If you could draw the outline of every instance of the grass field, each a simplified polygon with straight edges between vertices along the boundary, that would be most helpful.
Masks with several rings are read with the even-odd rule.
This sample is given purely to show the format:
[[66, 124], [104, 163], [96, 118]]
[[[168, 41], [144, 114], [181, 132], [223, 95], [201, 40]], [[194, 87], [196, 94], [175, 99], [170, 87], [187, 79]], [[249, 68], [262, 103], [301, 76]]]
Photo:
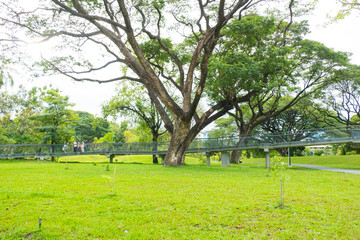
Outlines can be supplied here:
[[[326, 156], [317, 156], [295, 157], [291, 157], [291, 162], [294, 164], [307, 164], [323, 166], [337, 168], [360, 170], [360, 155], [343, 155], [337, 156], [333, 155], [330, 155]], [[261, 165], [265, 164], [265, 159], [261, 158], [254, 158], [246, 159], [247, 158], [243, 159], [244, 164], [257, 163]], [[282, 157], [284, 158], [279, 158], [286, 163], [288, 162], [288, 158], [286, 157]]]
[[[331, 155], [327, 156], [323, 156], [301, 157], [293, 157], [292, 159], [292, 163], [318, 165], [330, 167], [337, 168], [351, 169], [360, 170], [360, 155], [342, 155], [340, 156]], [[284, 158], [284, 162], [286, 160], [287, 162], [287, 158]]]
[[[188, 158], [186, 167], [176, 168], [162, 168], [161, 164], [153, 165], [149, 156], [136, 156], [134, 157], [117, 157], [118, 162], [114, 164], [102, 163], [100, 157], [68, 159], [69, 162], [79, 161], [84, 163], [70, 163], [65, 170], [65, 163], [53, 163], [45, 161], [0, 161], [0, 239], [7, 239], [360, 239], [360, 175], [356, 175], [295, 168], [287, 170], [288, 179], [285, 183], [285, 204], [289, 208], [277, 209], [280, 199], [280, 185], [278, 177], [268, 177], [268, 171], [263, 168], [263, 164], [246, 163], [228, 168], [221, 168], [217, 162], [208, 167], [200, 163], [197, 158]], [[41, 230], [38, 223], [40, 216], [42, 220]], [[116, 165], [116, 175], [114, 179], [114, 169]]]
[[[342, 155], [338, 156], [332, 155], [326, 156], [318, 156], [296, 157], [291, 157], [292, 163], [297, 164], [308, 164], [339, 168], [360, 170], [360, 155]], [[71, 162], [75, 162], [82, 163], [86, 162], [91, 163], [104, 163], [109, 162], [109, 158], [103, 155], [88, 156], [76, 156], [62, 157], [58, 160], [63, 163], [67, 161]], [[151, 163], [153, 159], [149, 156], [116, 156], [114, 160], [118, 163]], [[255, 163], [261, 166], [265, 165], [265, 158], [252, 158], [248, 159], [244, 158], [246, 159], [242, 159], [243, 163], [247, 165]], [[192, 165], [201, 164], [205, 164], [206, 159], [203, 155], [201, 158], [189, 157], [187, 158], [186, 163]], [[213, 155], [211, 165], [220, 165], [220, 161], [212, 161], [216, 159]], [[285, 157], [280, 159], [287, 163], [289, 158]]]

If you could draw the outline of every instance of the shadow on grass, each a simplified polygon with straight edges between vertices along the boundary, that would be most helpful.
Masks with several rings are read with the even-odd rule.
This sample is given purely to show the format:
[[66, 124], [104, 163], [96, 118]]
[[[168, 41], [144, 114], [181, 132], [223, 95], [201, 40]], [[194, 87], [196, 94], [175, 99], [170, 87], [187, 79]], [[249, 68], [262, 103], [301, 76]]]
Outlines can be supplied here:
[[97, 199], [113, 199], [118, 197], [119, 196], [115, 193], [116, 194], [111, 194], [110, 193], [100, 196], [98, 196]]
[[[115, 165], [125, 164], [142, 165], [159, 165], [160, 167], [160, 164], [145, 163], [137, 162], [115, 162], [111, 163], [107, 161], [102, 162], [88, 162], [72, 161], [68, 161], [68, 164], [89, 164], [94, 165], [94, 163], [97, 165], [106, 164]], [[60, 161], [59, 164], [66, 164], [66, 162], [64, 161]]]
[[23, 236], [23, 239], [37, 239], [37, 235], [42, 231], [40, 229], [32, 232], [30, 232], [28, 233]]

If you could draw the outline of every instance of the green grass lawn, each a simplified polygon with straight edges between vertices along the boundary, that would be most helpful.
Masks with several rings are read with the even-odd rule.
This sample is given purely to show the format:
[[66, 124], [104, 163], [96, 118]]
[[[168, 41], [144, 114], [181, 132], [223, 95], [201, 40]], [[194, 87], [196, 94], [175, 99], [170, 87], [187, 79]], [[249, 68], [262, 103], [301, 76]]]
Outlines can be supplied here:
[[[65, 164], [42, 161], [0, 161], [0, 238], [5, 239], [360, 239], [360, 175], [347, 174], [296, 168], [286, 171], [290, 178], [285, 183], [285, 203], [289, 208], [282, 209], [276, 208], [280, 199], [280, 185], [278, 177], [267, 177], [268, 172], [262, 165], [246, 164], [223, 169], [217, 162], [208, 167], [200, 163], [198, 158], [188, 158], [186, 167], [176, 168], [162, 168], [161, 164], [153, 165], [149, 156], [137, 156], [133, 157], [117, 157], [117, 164], [102, 163], [99, 157], [77, 160], [84, 163], [70, 163], [69, 168], [65, 170]], [[41, 231], [39, 230], [38, 221], [42, 217]], [[115, 195], [111, 195], [115, 179]], [[117, 177], [113, 178], [115, 165]], [[108, 164], [111, 171], [106, 171]]]
[[[329, 167], [338, 168], [351, 169], [360, 170], [360, 155], [343, 155], [337, 156], [333, 155], [329, 155], [327, 156], [321, 156], [299, 157], [293, 157], [292, 159], [292, 163], [303, 164], [308, 164], [325, 166]], [[287, 158], [282, 159], [287, 161]]]
[[[294, 164], [307, 164], [323, 166], [337, 168], [360, 170], [360, 155], [343, 155], [337, 156], [333, 155], [330, 155], [326, 156], [317, 156], [295, 157], [291, 157], [291, 162]], [[246, 159], [246, 158], [242, 160], [244, 164], [257, 164], [261, 165], [261, 166], [265, 164], [265, 158], [254, 158]], [[287, 163], [289, 158], [285, 157], [280, 159]]]

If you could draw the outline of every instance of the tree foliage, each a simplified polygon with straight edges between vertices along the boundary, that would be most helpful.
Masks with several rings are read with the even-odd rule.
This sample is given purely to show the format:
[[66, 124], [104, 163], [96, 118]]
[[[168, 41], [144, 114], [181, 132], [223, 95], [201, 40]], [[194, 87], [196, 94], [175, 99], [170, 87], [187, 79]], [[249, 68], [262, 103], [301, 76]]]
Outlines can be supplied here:
[[317, 107], [318, 115], [322, 116], [322, 121], [327, 123], [329, 126], [346, 125], [344, 126], [356, 125], [358, 124], [358, 120], [360, 116], [360, 70], [359, 66], [354, 66], [352, 65], [347, 68], [338, 70], [337, 81], [332, 84], [327, 88], [322, 91], [319, 97], [321, 100]]
[[[304, 39], [304, 35], [308, 32], [307, 23], [303, 22], [289, 24], [274, 17], [265, 17], [254, 15], [245, 17], [240, 21], [232, 21], [222, 31], [224, 37], [210, 60], [208, 96], [215, 102], [224, 101], [230, 102], [245, 95], [250, 94], [247, 100], [240, 103], [234, 102], [233, 105], [235, 109], [228, 112], [235, 120], [239, 135], [247, 135], [263, 123], [289, 109], [303, 99], [312, 95], [336, 80], [336, 68], [345, 68], [348, 61], [346, 53], [336, 52], [320, 43]], [[231, 162], [236, 163], [241, 151], [233, 151]]]
[[27, 92], [22, 86], [15, 94], [10, 94], [6, 91], [0, 92], [0, 123], [3, 134], [2, 135], [2, 144], [11, 144], [15, 143], [19, 144], [26, 143], [40, 143], [42, 138], [42, 134], [36, 131], [36, 127], [42, 123], [30, 118], [33, 115], [39, 113], [41, 109], [42, 103], [39, 97], [39, 92], [37, 88], [34, 88]]
[[[138, 124], [137, 128], [141, 131], [140, 138], [136, 140], [140, 142], [146, 141], [156, 143], [159, 137], [167, 131], [162, 129], [162, 120], [160, 115], [152, 102], [148, 92], [145, 88], [140, 85], [134, 85], [130, 86], [126, 85], [121, 87], [117, 89], [117, 95], [112, 98], [108, 103], [103, 106], [103, 112], [105, 116], [110, 115], [117, 119], [117, 115], [124, 117], [128, 119], [131, 118], [134, 122]], [[128, 140], [132, 134], [131, 135], [129, 131], [124, 133], [125, 136]], [[153, 163], [158, 163], [157, 157], [155, 154], [153, 157]], [[148, 140], [146, 132], [150, 132], [151, 138]]]
[[75, 136], [75, 140], [80, 141], [93, 142], [93, 141], [95, 137], [99, 139], [100, 138], [110, 131], [110, 123], [105, 119], [99, 117], [95, 117], [91, 114], [87, 112], [79, 111], [76, 112], [78, 119], [73, 127], [76, 133]]
[[337, 14], [334, 18], [334, 20], [339, 20], [345, 18], [345, 17], [350, 15], [353, 10], [360, 10], [360, 4], [358, 0], [337, 0], [341, 5], [341, 7], [337, 13]]
[[121, 86], [117, 90], [117, 95], [112, 98], [108, 103], [104, 104], [103, 109], [103, 114], [106, 116], [110, 115], [116, 118], [121, 117], [134, 120], [133, 121], [141, 126], [146, 126], [151, 132], [153, 138], [149, 141], [156, 142], [159, 136], [166, 132], [160, 128], [162, 128], [162, 121], [161, 117], [156, 108], [151, 100], [147, 91], [145, 88], [139, 85], [131, 86]]
[[58, 144], [64, 142], [69, 141], [75, 133], [72, 127], [77, 117], [74, 112], [68, 108], [75, 104], [69, 103], [69, 98], [66, 96], [61, 96], [61, 92], [57, 89], [48, 89], [45, 86], [41, 91], [40, 97], [44, 104], [41, 113], [32, 116], [31, 118], [38, 121], [42, 123], [38, 128], [37, 126], [38, 131], [43, 133], [43, 143]]

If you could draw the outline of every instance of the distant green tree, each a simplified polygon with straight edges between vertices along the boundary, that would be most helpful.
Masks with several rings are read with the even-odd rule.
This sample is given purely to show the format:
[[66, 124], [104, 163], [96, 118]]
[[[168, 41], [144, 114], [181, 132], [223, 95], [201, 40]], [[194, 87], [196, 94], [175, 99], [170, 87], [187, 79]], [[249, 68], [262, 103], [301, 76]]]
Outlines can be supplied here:
[[81, 141], [83, 140], [88, 142], [92, 142], [95, 136], [93, 126], [92, 127], [93, 118], [94, 118], [92, 114], [88, 113], [89, 112], [76, 111], [77, 116], [78, 114], [78, 119], [73, 127], [76, 133], [75, 134], [75, 140]]
[[99, 139], [100, 138], [110, 131], [110, 123], [105, 119], [97, 117], [98, 118], [95, 117], [91, 114], [87, 112], [79, 111], [75, 112], [78, 116], [78, 120], [76, 121], [76, 125], [74, 125], [74, 128], [76, 132], [75, 137], [76, 140], [80, 141], [93, 142], [93, 141], [95, 137]]
[[[316, 114], [316, 109], [314, 108], [313, 99], [308, 98], [304, 98], [291, 108], [272, 118], [261, 124], [261, 129], [265, 132], [262, 134], [269, 134], [276, 135], [277, 140], [286, 142], [295, 141], [300, 141], [312, 135], [313, 133], [305, 130], [317, 128], [327, 127], [328, 125], [322, 121], [321, 122], [322, 117]], [[288, 152], [288, 148], [280, 148], [276, 149], [280, 154], [283, 158]], [[297, 152], [305, 150], [304, 146], [299, 148], [291, 148], [291, 154], [293, 155]], [[278, 134], [280, 133], [285, 133], [285, 135]]]
[[215, 126], [212, 130], [208, 132], [208, 137], [211, 138], [219, 138], [233, 136], [237, 136], [237, 129], [234, 118], [230, 117], [225, 118], [224, 116], [224, 118], [220, 118], [214, 121], [215, 125]]
[[128, 128], [128, 122], [124, 121], [120, 124], [120, 125], [116, 123], [110, 123], [110, 127], [112, 132], [113, 132], [113, 138], [114, 142], [120, 143], [124, 143], [126, 142], [125, 135], [124, 135], [126, 130], [127, 132]]
[[35, 115], [40, 113], [43, 103], [39, 96], [40, 92], [37, 88], [33, 88], [28, 91], [24, 89], [20, 89], [20, 90], [17, 94], [22, 100], [19, 108], [16, 113], [15, 118], [12, 122], [12, 136], [16, 141], [17, 144], [34, 144], [42, 142], [43, 135], [36, 130], [37, 126], [39, 126], [42, 124], [38, 120], [34, 120], [31, 116]]
[[12, 95], [7, 92], [7, 91], [4, 91], [0, 92], [0, 144], [13, 144], [17, 142], [10, 136], [11, 130], [10, 126], [11, 122], [11, 114], [15, 112], [15, 108], [20, 104], [21, 99], [19, 99], [17, 95]]
[[[157, 148], [157, 143], [159, 136], [163, 135], [166, 131], [162, 129], [162, 121], [161, 117], [151, 99], [146, 89], [139, 85], [133, 85], [129, 86], [124, 86], [117, 89], [118, 94], [114, 97], [106, 104], [103, 106], [103, 110], [104, 116], [110, 115], [116, 118], [117, 115], [129, 118], [131, 117], [134, 121], [136, 123], [140, 125], [140, 127], [146, 128], [150, 130], [152, 138], [151, 140], [154, 144], [154, 150], [158, 149]], [[158, 163], [157, 155], [153, 155], [153, 163]], [[144, 133], [139, 138], [144, 140]]]
[[326, 122], [330, 126], [336, 126], [341, 125], [346, 126], [357, 125], [360, 117], [360, 66], [350, 65], [348, 68], [337, 70], [337, 81], [333, 83], [322, 91], [320, 96], [321, 104], [317, 104], [318, 115], [322, 117], [322, 121]]
[[40, 123], [31, 119], [31, 115], [39, 113], [40, 107], [42, 103], [38, 95], [39, 93], [35, 87], [29, 91], [21, 87], [16, 93], [11, 95], [6, 91], [0, 92], [0, 128], [3, 129], [2, 139], [11, 139], [8, 143], [26, 144], [37, 143], [41, 142], [42, 135], [38, 133], [35, 129]]
[[75, 105], [71, 103], [70, 104], [68, 96], [62, 96], [60, 90], [44, 87], [41, 91], [40, 98], [45, 103], [40, 114], [32, 116], [32, 119], [40, 121], [43, 124], [36, 129], [43, 134], [43, 143], [54, 144], [58, 144], [64, 142], [69, 141], [75, 133], [72, 127], [77, 119], [76, 114], [68, 108]]
[[99, 117], [94, 117], [93, 121], [92, 122], [92, 126], [94, 130], [94, 135], [99, 138], [102, 137], [109, 132], [110, 132], [110, 122], [107, 120], [103, 118]]

